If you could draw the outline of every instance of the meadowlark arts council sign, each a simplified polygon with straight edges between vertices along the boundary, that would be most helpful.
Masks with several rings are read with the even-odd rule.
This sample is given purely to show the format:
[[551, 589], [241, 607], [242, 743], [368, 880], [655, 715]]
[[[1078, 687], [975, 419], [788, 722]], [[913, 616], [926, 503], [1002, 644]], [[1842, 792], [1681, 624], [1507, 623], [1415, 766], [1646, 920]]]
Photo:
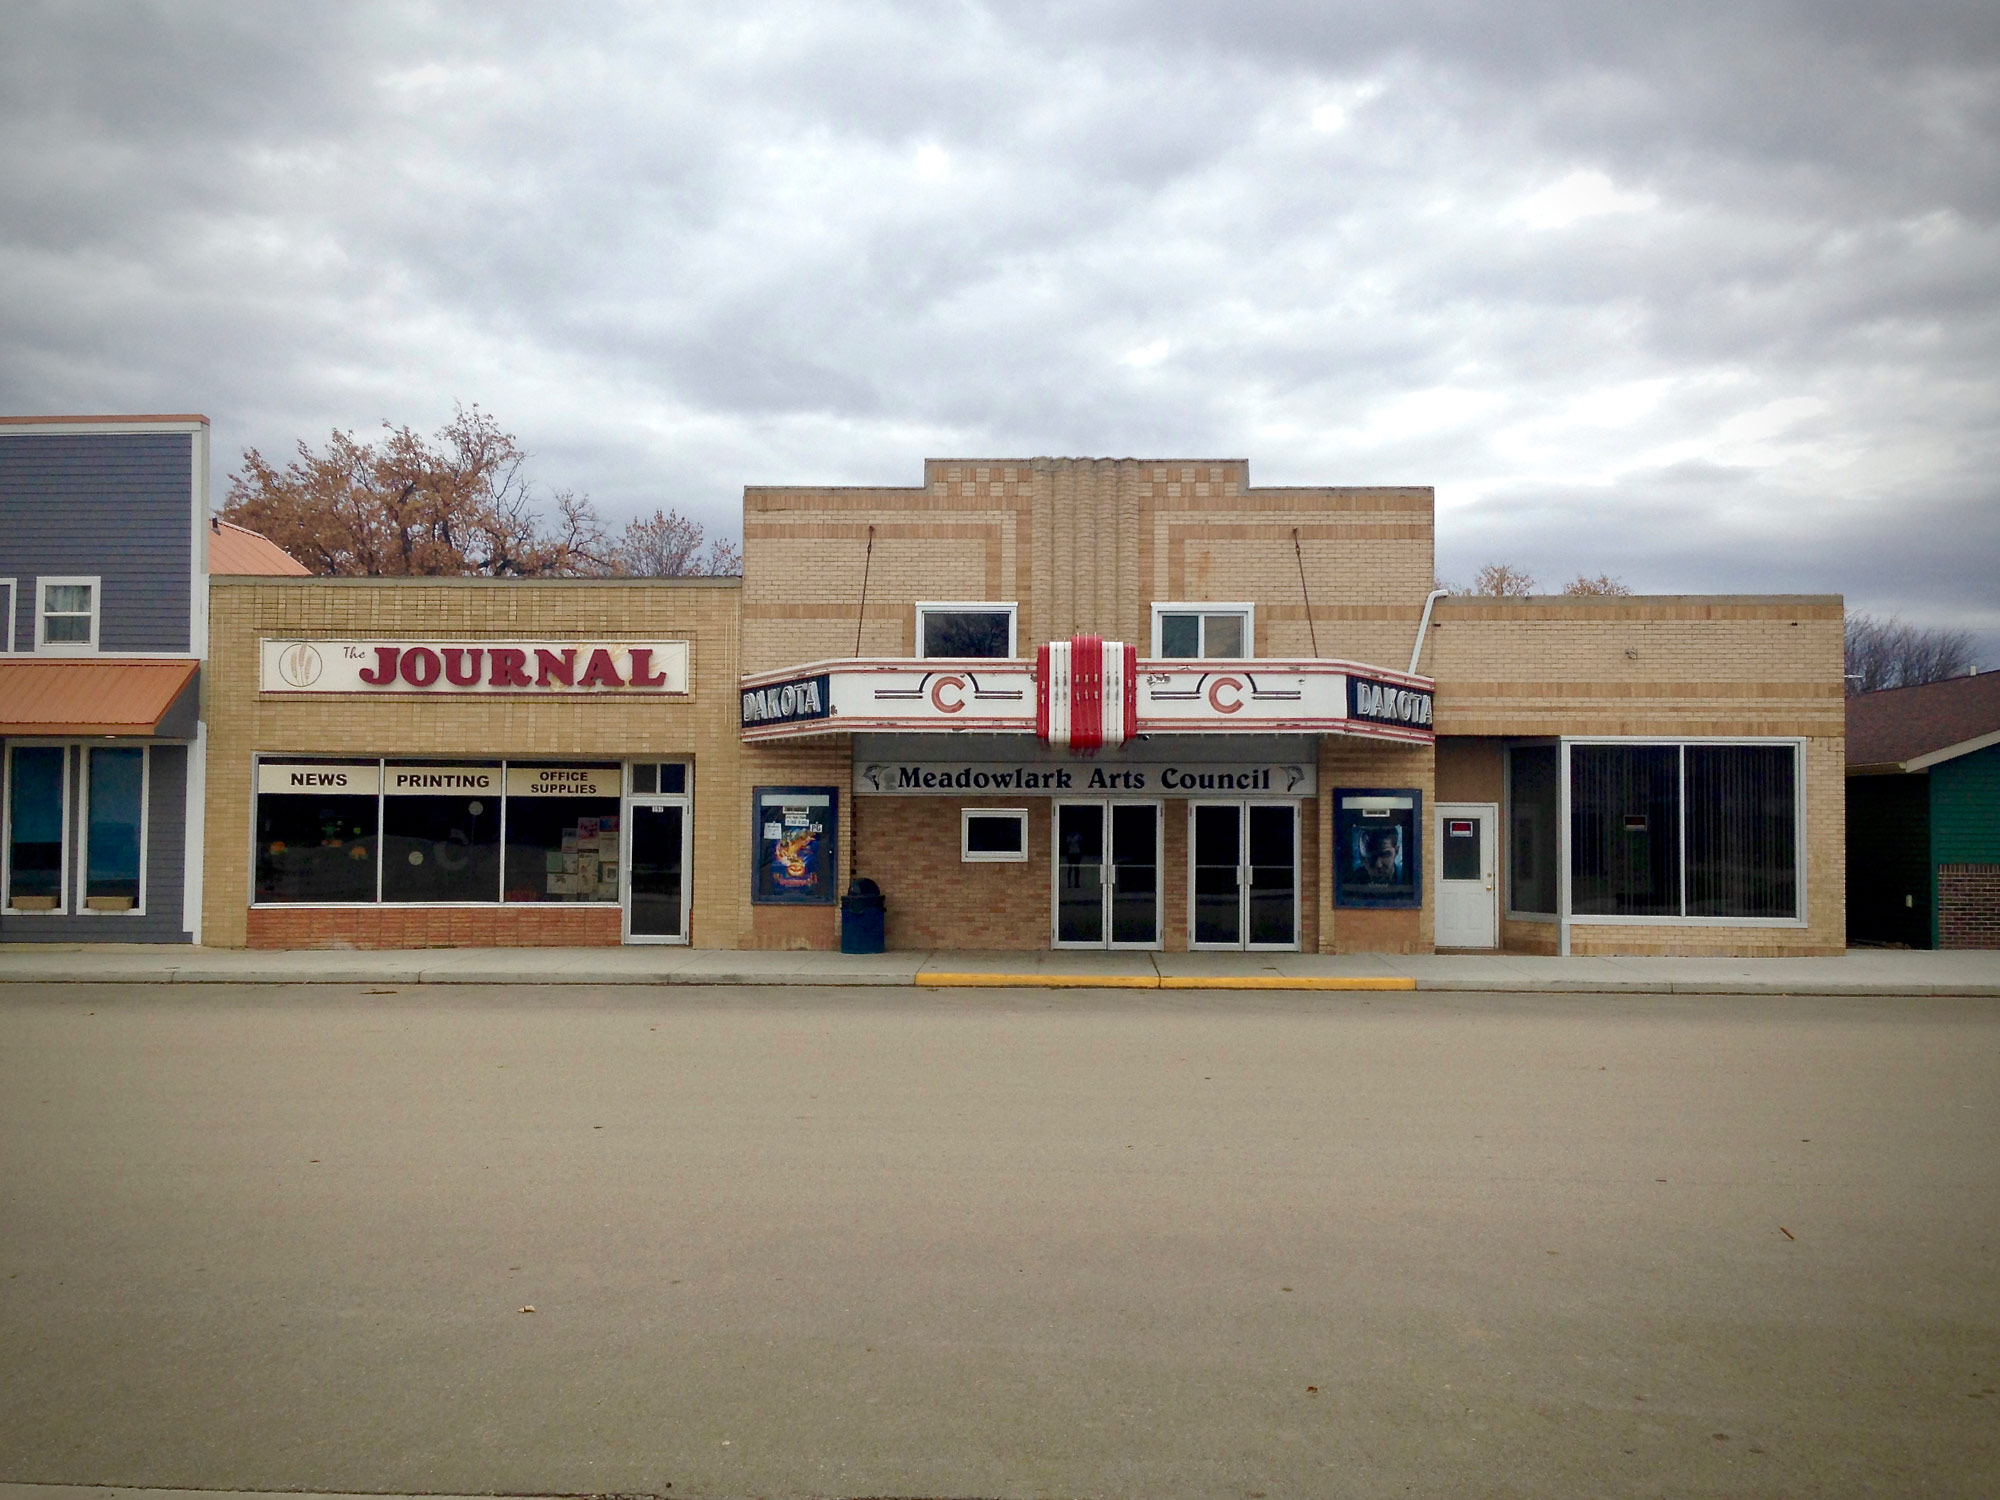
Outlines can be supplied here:
[[306, 640], [265, 639], [260, 642], [260, 692], [278, 694], [435, 695], [484, 694], [597, 696], [684, 696], [690, 691], [689, 643], [685, 641], [619, 642], [564, 641]]

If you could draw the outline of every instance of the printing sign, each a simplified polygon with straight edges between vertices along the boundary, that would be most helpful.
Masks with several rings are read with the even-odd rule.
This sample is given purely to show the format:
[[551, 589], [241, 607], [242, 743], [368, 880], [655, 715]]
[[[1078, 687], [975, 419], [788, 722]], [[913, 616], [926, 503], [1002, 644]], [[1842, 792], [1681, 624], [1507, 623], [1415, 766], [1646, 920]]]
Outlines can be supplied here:
[[685, 641], [630, 642], [297, 640], [260, 640], [260, 692], [289, 694], [434, 695], [496, 694], [621, 696], [686, 695], [689, 691], [689, 643]]
[[746, 727], [800, 723], [828, 718], [833, 710], [829, 674], [820, 674], [741, 690], [741, 726]]
[[1351, 675], [1348, 679], [1348, 716], [1356, 720], [1416, 728], [1429, 729], [1433, 722], [1433, 694], [1428, 690], [1397, 685]]

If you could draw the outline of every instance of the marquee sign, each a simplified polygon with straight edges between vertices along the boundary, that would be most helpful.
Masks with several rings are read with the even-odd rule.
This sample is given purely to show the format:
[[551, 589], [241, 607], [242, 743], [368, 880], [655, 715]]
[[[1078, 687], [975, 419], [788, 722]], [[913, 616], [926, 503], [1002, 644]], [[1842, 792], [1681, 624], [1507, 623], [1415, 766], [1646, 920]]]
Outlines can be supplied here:
[[1433, 742], [1431, 679], [1329, 659], [1141, 660], [1130, 646], [1085, 637], [1044, 647], [1043, 660], [871, 659], [819, 662], [743, 679], [743, 739], [753, 743], [809, 734], [876, 732], [1019, 733], [1078, 753], [1115, 748], [1140, 734], [1338, 733], [1424, 744]]
[[857, 795], [967, 797], [990, 796], [1136, 795], [1186, 797], [1259, 795], [1278, 798], [1316, 796], [1316, 767], [1311, 761], [1275, 762], [1165, 761], [1121, 762], [1115, 758], [1074, 760], [1060, 763], [1044, 761], [866, 761], [856, 757], [853, 788]]
[[445, 695], [495, 694], [613, 696], [685, 696], [689, 691], [689, 643], [685, 641], [628, 642], [568, 641], [308, 640], [265, 639], [260, 641], [260, 692], [278, 694]]

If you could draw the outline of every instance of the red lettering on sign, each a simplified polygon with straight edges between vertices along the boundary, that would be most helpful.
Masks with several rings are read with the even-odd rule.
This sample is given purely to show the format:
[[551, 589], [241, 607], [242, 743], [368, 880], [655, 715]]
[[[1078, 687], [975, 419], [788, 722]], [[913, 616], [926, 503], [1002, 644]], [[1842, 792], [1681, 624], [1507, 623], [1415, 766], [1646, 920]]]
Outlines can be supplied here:
[[660, 687], [667, 681], [665, 672], [651, 673], [650, 668], [651, 648], [633, 647], [630, 653], [632, 663], [630, 685], [636, 687]]
[[601, 686], [614, 687], [623, 687], [625, 683], [618, 673], [609, 651], [601, 647], [593, 650], [579, 685], [583, 687]]
[[[443, 658], [445, 675], [452, 685], [464, 687], [474, 687], [478, 685], [480, 668], [484, 654], [484, 648], [441, 647], [440, 651]], [[469, 658], [469, 667], [461, 674], [461, 658]]]
[[442, 668], [437, 654], [428, 648], [416, 647], [404, 651], [401, 666], [401, 676], [405, 682], [414, 687], [427, 688], [438, 680]]
[[940, 677], [933, 685], [930, 695], [931, 702], [941, 713], [956, 713], [962, 711], [964, 704], [963, 696], [955, 696], [948, 701], [943, 695], [946, 689], [950, 688], [962, 691], [965, 686], [965, 679], [954, 675], [946, 675]]
[[487, 685], [498, 688], [526, 688], [534, 685], [525, 672], [526, 652], [517, 648], [493, 648], [491, 652], [491, 667]]
[[564, 686], [574, 686], [575, 648], [564, 648], [559, 654], [544, 648], [535, 648], [538, 666], [535, 685], [539, 687], [548, 687], [553, 680]]
[[400, 648], [392, 646], [377, 646], [378, 662], [372, 676], [369, 668], [363, 668], [359, 673], [360, 680], [370, 685], [387, 685], [395, 680]]
[[1226, 714], [1238, 712], [1242, 705], [1240, 697], [1233, 697], [1229, 702], [1224, 702], [1219, 695], [1226, 688], [1239, 695], [1243, 684], [1235, 678], [1225, 676], [1217, 679], [1211, 686], [1207, 695], [1208, 702], [1217, 712]]

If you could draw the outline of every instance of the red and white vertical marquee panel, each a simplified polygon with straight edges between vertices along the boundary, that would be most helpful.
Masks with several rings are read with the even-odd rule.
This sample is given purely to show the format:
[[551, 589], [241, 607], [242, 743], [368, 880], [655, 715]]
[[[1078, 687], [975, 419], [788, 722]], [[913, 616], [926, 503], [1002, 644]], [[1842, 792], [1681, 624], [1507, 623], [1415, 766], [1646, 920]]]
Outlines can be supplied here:
[[1114, 749], [1137, 736], [1139, 681], [1135, 646], [1081, 634], [1069, 640], [1043, 644], [1038, 650], [1036, 673], [1036, 735], [1045, 744], [1086, 754], [1102, 748]]

